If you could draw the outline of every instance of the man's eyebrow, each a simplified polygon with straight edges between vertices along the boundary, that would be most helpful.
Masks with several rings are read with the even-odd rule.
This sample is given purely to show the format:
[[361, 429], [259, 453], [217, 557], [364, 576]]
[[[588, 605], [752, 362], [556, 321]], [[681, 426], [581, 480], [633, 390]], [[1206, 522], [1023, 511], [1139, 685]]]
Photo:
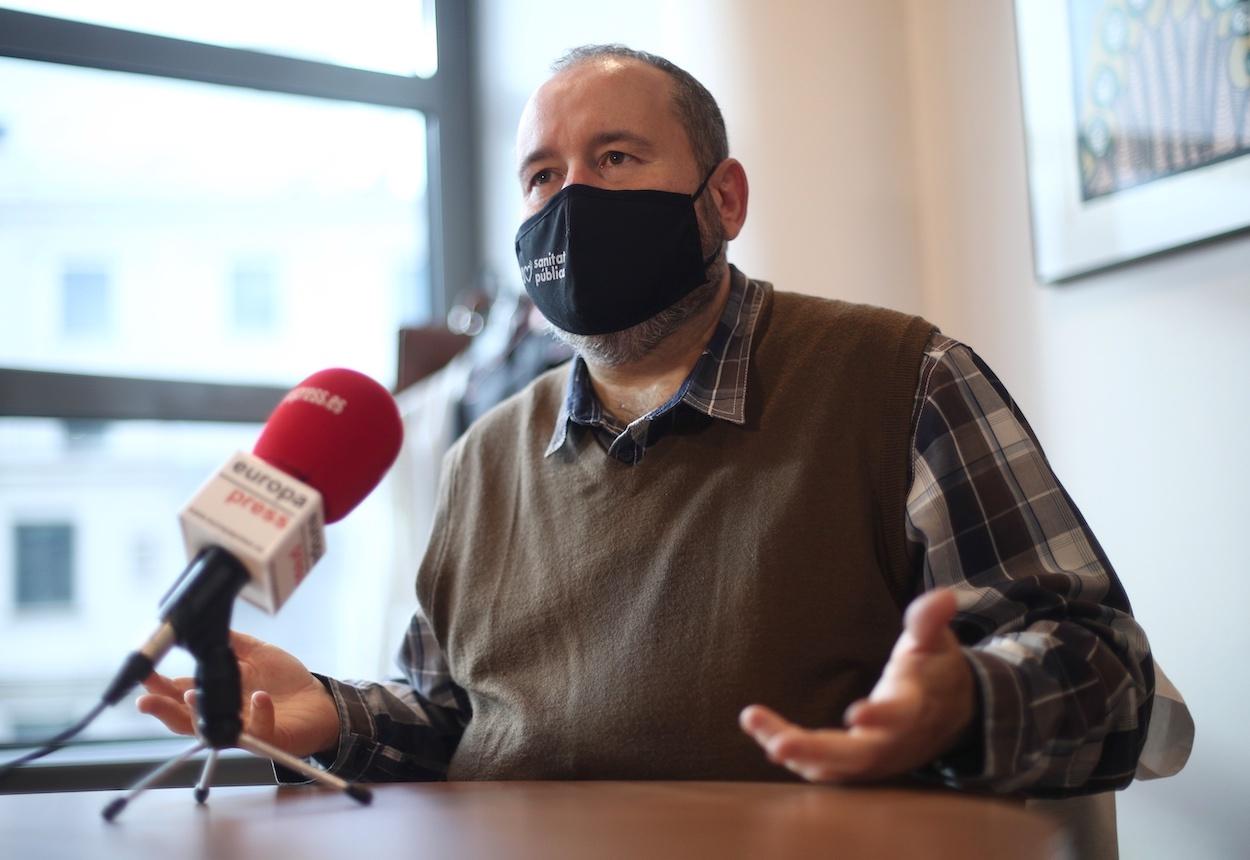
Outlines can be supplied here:
[[[598, 133], [592, 137], [588, 144], [590, 149], [596, 149], [611, 144], [624, 143], [648, 153], [654, 151], [654, 143], [648, 138], [635, 132], [624, 130], [610, 130]], [[519, 178], [523, 181], [528, 170], [534, 163], [546, 160], [555, 156], [555, 151], [550, 148], [541, 148], [530, 153], [523, 159], [517, 171]]]
[[547, 148], [542, 148], [527, 155], [518, 168], [518, 177], [523, 181], [528, 170], [534, 163], [546, 160], [554, 156], [554, 150]]

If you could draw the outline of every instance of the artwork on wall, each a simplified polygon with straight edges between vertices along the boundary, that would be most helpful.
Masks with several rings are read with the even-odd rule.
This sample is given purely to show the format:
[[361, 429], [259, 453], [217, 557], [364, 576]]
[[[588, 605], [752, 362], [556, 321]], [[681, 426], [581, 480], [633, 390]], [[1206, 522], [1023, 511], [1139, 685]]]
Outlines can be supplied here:
[[1017, 36], [1028, 160], [1036, 271], [1041, 280], [1054, 282], [1250, 227], [1250, 0], [1016, 0]]

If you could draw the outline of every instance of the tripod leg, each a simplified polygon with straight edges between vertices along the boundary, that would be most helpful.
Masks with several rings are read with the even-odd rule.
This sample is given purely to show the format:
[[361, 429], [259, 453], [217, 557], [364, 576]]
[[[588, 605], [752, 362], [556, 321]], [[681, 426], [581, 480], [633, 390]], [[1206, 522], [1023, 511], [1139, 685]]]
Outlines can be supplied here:
[[128, 803], [163, 778], [171, 771], [207, 746], [204, 741], [197, 741], [195, 744], [156, 768], [145, 776], [130, 789], [126, 795], [115, 799], [106, 806], [102, 812], [103, 818], [112, 822]]
[[206, 802], [218, 761], [219, 751], [210, 747], [200, 779], [195, 788], [194, 795], [197, 803], [202, 805]]
[[238, 746], [258, 756], [270, 759], [315, 781], [342, 791], [359, 803], [366, 804], [371, 803], [372, 795], [369, 789], [358, 784], [346, 781], [339, 777], [317, 769], [300, 759], [246, 733], [241, 733], [237, 742]]

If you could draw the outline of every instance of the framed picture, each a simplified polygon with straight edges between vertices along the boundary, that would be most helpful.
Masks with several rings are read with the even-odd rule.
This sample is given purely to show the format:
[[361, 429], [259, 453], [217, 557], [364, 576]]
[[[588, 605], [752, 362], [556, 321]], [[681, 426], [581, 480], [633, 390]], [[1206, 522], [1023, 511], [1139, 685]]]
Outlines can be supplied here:
[[1054, 282], [1250, 227], [1250, 0], [1015, 0], [1016, 24], [1029, 173], [1035, 264], [1040, 280]]

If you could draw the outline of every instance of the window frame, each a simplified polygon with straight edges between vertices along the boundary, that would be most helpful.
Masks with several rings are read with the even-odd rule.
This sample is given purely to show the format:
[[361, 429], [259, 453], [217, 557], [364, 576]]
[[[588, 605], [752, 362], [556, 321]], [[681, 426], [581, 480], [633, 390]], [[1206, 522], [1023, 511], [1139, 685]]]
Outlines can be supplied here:
[[[405, 76], [204, 43], [0, 8], [0, 57], [5, 57], [420, 111], [425, 118], [427, 139], [427, 221], [429, 228], [431, 307], [435, 320], [445, 316], [455, 297], [475, 276], [478, 197], [473, 166], [477, 153], [470, 73], [473, 62], [469, 3], [423, 0], [434, 10], [438, 67], [432, 77]], [[0, 417], [32, 417], [68, 420], [153, 420], [262, 423], [285, 393], [285, 388], [258, 385], [160, 380], [0, 367]], [[13, 772], [0, 788], [0, 793], [121, 788], [133, 781], [171, 748], [169, 740], [83, 743], [67, 761], [41, 762]], [[223, 758], [219, 782], [226, 784], [273, 783], [269, 764], [232, 751]], [[194, 785], [197, 764], [188, 762], [167, 784]], [[6, 750], [5, 759], [21, 751], [16, 747]]]

